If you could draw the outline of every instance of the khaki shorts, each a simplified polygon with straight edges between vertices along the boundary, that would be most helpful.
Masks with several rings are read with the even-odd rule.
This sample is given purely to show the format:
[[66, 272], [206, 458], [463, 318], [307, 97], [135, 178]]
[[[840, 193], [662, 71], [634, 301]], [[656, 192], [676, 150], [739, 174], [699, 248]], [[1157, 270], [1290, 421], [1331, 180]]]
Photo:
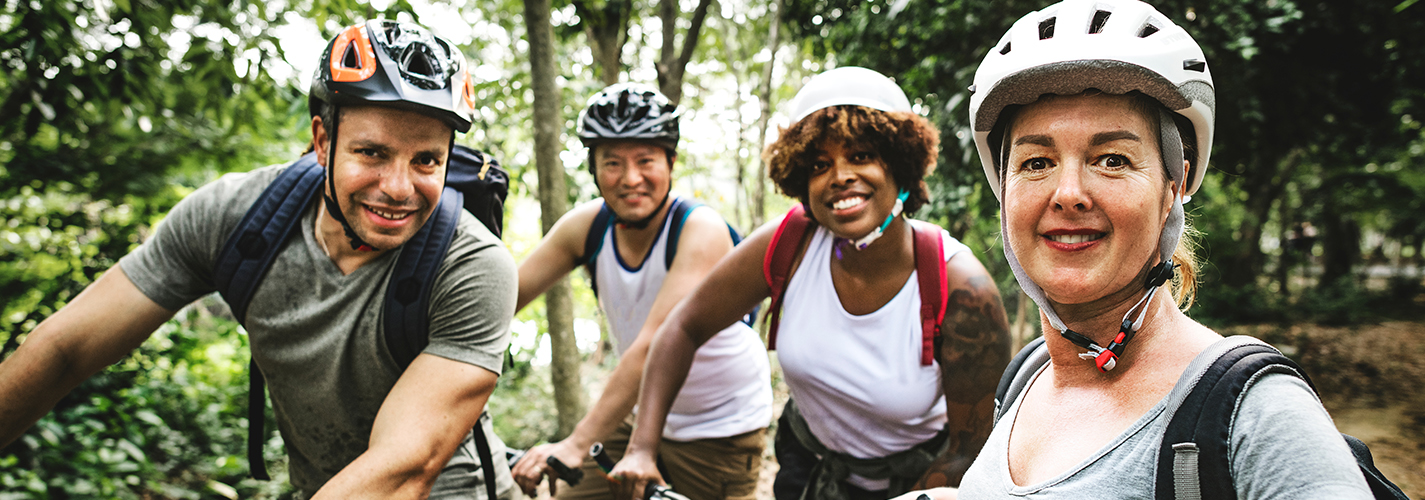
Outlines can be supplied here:
[[[765, 428], [734, 436], [685, 442], [662, 439], [659, 449], [659, 464], [666, 469], [666, 480], [675, 491], [693, 500], [754, 499], [761, 467], [762, 452], [765, 445]], [[584, 479], [576, 488], [563, 483], [559, 483], [557, 500], [603, 500], [612, 499], [604, 474], [590, 458], [583, 463]], [[626, 421], [602, 441], [609, 456], [616, 462], [623, 456], [633, 429], [630, 419]]]

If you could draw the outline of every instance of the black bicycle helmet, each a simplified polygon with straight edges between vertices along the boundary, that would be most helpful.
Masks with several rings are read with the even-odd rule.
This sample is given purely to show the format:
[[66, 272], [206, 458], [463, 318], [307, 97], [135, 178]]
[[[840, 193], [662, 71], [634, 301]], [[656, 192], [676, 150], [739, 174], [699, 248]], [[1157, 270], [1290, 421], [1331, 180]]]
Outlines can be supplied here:
[[[471, 128], [473, 112], [473, 88], [463, 54], [452, 44], [419, 25], [388, 20], [372, 20], [343, 29], [327, 46], [322, 55], [309, 92], [309, 113], [318, 117], [329, 106], [372, 104], [411, 111], [440, 119], [455, 131], [466, 132]], [[331, 194], [336, 192], [333, 168], [340, 113], [332, 112], [325, 124], [330, 143], [327, 152], [327, 191], [322, 194], [326, 210], [341, 224], [353, 250], [381, 251], [358, 236], [344, 216], [339, 203]]]
[[591, 148], [605, 140], [647, 140], [658, 144], [671, 152], [675, 151], [679, 138], [679, 119], [682, 111], [665, 96], [651, 86], [633, 83], [618, 83], [605, 88], [590, 98], [578, 121], [577, 135], [585, 146]]
[[473, 89], [463, 55], [454, 45], [416, 24], [385, 20], [372, 20], [345, 28], [327, 45], [313, 79], [309, 94], [309, 110], [312, 116], [318, 116], [326, 105], [375, 104], [403, 109], [440, 118], [457, 131], [466, 132], [471, 127], [473, 112]]

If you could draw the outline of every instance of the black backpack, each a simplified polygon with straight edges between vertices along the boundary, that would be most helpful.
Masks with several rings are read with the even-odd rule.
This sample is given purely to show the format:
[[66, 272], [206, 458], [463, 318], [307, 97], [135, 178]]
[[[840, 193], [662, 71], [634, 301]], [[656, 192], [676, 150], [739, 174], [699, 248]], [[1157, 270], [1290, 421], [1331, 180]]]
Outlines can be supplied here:
[[[1232, 411], [1247, 382], [1262, 374], [1283, 373], [1299, 377], [1315, 390], [1314, 384], [1298, 365], [1271, 346], [1252, 340], [1230, 348], [1214, 361], [1173, 413], [1160, 446], [1156, 478], [1155, 497], [1160, 500], [1187, 499], [1237, 499], [1227, 456]], [[1023, 348], [1012, 360], [1001, 378], [996, 393], [995, 422], [1000, 419], [1037, 371], [1048, 361], [1047, 349], [1042, 349], [1044, 338], [1040, 337]], [[1404, 493], [1375, 467], [1368, 447], [1356, 438], [1342, 433], [1376, 499], [1408, 500]]]
[[[439, 203], [428, 220], [412, 239], [403, 244], [389, 282], [383, 304], [383, 327], [389, 351], [404, 370], [428, 344], [430, 290], [458, 225], [462, 208], [473, 215], [498, 237], [502, 235], [504, 202], [508, 193], [509, 176], [494, 159], [479, 151], [456, 145], [447, 164], [446, 184]], [[214, 272], [217, 289], [240, 323], [244, 320], [252, 296], [284, 242], [295, 233], [303, 213], [320, 194], [325, 180], [325, 169], [319, 165], [314, 154], [308, 153], [286, 168], [264, 191], [252, 205], [220, 251]], [[248, 456], [251, 474], [255, 479], [268, 480], [262, 455], [265, 415], [265, 382], [255, 363], [250, 362], [249, 425]], [[488, 498], [494, 499], [494, 477], [489, 444], [477, 425], [474, 435], [485, 473]]]

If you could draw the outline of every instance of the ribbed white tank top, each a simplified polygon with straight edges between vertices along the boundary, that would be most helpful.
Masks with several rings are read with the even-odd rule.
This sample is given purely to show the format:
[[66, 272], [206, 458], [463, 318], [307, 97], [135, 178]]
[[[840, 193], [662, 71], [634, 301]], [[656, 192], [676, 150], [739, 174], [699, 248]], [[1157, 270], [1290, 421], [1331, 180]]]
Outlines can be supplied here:
[[[663, 433], [664, 438], [681, 441], [732, 436], [769, 426], [772, 414], [772, 400], [769, 365], [765, 349], [756, 332], [741, 321], [716, 334], [699, 349], [683, 386], [673, 403]], [[595, 262], [599, 303], [606, 316], [619, 353], [623, 354], [634, 341], [641, 330], [667, 274], [664, 263], [671, 217], [667, 217], [655, 242], [639, 266], [630, 266], [619, 256], [615, 246], [614, 227], [610, 228]]]

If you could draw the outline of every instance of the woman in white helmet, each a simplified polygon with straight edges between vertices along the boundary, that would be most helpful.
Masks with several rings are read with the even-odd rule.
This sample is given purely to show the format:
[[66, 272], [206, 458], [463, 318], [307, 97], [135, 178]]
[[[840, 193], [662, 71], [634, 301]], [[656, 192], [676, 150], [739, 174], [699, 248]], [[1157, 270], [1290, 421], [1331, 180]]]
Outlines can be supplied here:
[[[726, 256], [699, 286], [672, 311], [658, 333], [644, 377], [637, 426], [627, 454], [610, 475], [620, 478], [624, 497], [640, 497], [648, 481], [660, 482], [654, 460], [659, 428], [700, 344], [780, 288], [782, 298], [775, 346], [795, 403], [787, 405], [775, 443], [781, 468], [775, 487], [777, 498], [882, 499], [916, 488], [956, 484], [989, 433], [994, 386], [1008, 359], [1008, 327], [996, 286], [974, 254], [936, 225], [905, 219], [929, 199], [923, 178], [933, 169], [937, 158], [938, 130], [912, 111], [904, 92], [886, 77], [868, 69], [849, 67], [830, 70], [811, 79], [792, 102], [793, 122], [764, 153], [772, 179], [784, 193], [802, 202], [788, 217], [764, 225]], [[933, 292], [937, 298], [922, 310], [922, 295]], [[928, 311], [943, 312], [943, 321]]]
[[[1171, 460], [1191, 482], [1199, 477], [1197, 448], [1169, 448], [1167, 458], [1159, 458], [1167, 426], [1186, 394], [1212, 361], [1231, 347], [1257, 341], [1242, 337], [1226, 339], [1183, 314], [1195, 291], [1192, 245], [1183, 239], [1186, 225], [1181, 204], [1199, 187], [1212, 145], [1215, 105], [1212, 81], [1203, 53], [1190, 36], [1152, 7], [1136, 0], [1067, 0], [1020, 18], [987, 56], [976, 74], [970, 113], [979, 152], [989, 183], [1000, 201], [1005, 254], [1022, 288], [1041, 308], [1045, 341], [1015, 378], [1024, 388], [1006, 397], [994, 431], [959, 488], [961, 498], [1162, 498], [1172, 484], [1178, 499], [1197, 492], [1204, 498], [1230, 497], [1233, 491], [1201, 492], [1185, 483], [1160, 483], [1159, 460]], [[1370, 494], [1351, 454], [1309, 386], [1296, 376], [1272, 372], [1253, 381], [1236, 401], [1225, 447], [1235, 495], [1242, 498], [1370, 498]]]

